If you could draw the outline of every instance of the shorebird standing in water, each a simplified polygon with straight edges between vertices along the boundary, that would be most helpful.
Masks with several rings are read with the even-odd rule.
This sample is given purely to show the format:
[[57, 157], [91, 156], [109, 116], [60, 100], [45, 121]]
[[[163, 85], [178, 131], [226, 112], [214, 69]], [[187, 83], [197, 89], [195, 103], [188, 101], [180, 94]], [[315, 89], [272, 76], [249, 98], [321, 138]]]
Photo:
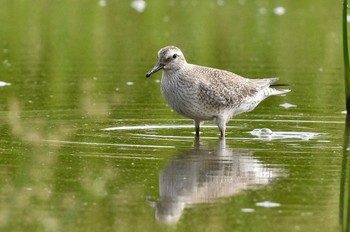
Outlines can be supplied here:
[[213, 119], [219, 128], [221, 136], [225, 136], [226, 123], [234, 116], [242, 113], [251, 111], [262, 101], [266, 98], [272, 95], [281, 95], [291, 91], [287, 89], [276, 89], [271, 87], [279, 78], [252, 79], [248, 79], [228, 71], [201, 66], [187, 63], [185, 58], [180, 49], [174, 46], [168, 46], [159, 50], [158, 55], [158, 62], [145, 76], [149, 77], [154, 73], [163, 68], [163, 73], [161, 83], [161, 92], [166, 101], [175, 111], [184, 116], [194, 120], [195, 124], [196, 136], [199, 136], [201, 122]]

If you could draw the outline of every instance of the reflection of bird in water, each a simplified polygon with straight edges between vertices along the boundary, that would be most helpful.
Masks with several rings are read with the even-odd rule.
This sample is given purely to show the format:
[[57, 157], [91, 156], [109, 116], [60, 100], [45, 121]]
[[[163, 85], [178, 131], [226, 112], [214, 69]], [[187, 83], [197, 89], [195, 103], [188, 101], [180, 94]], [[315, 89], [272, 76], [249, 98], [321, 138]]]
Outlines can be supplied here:
[[159, 183], [160, 199], [156, 202], [152, 203], [156, 210], [156, 219], [169, 224], [176, 223], [180, 218], [185, 207], [192, 204], [210, 202], [218, 198], [231, 196], [241, 191], [250, 187], [252, 188], [258, 184], [267, 184], [277, 177], [282, 174], [282, 170], [275, 168], [269, 168], [258, 160], [252, 156], [252, 152], [248, 150], [236, 150], [225, 148], [225, 139], [220, 139], [215, 150], [204, 149], [197, 138], [194, 144], [194, 148], [182, 153], [168, 163], [167, 167], [160, 173]]

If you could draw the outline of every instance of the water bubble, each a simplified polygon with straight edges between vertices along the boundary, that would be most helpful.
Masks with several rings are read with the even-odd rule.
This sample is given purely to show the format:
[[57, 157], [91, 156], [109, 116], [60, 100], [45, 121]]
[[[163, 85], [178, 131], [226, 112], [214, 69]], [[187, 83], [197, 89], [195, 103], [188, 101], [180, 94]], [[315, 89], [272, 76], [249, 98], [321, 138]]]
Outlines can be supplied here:
[[250, 134], [259, 138], [272, 140], [279, 139], [297, 139], [306, 140], [306, 141], [314, 138], [320, 135], [320, 133], [308, 132], [296, 132], [276, 131], [274, 132], [268, 128], [263, 128], [261, 129], [254, 129], [253, 131], [249, 132]]
[[250, 133], [255, 136], [260, 137], [267, 136], [271, 136], [273, 133], [271, 129], [267, 128], [263, 128], [261, 129], [255, 129], [252, 131]]
[[146, 2], [143, 0], [135, 0], [131, 2], [131, 7], [136, 10], [136, 11], [141, 13], [142, 12], [143, 12], [146, 6]]
[[260, 132], [261, 135], [263, 136], [272, 135], [273, 133], [271, 129], [267, 128], [262, 128]]
[[105, 7], [107, 3], [106, 0], [99, 0], [99, 6], [101, 7]]
[[255, 129], [249, 133], [251, 133], [251, 134], [256, 136], [260, 134], [261, 129]]
[[277, 6], [279, 7], [274, 8], [274, 13], [277, 15], [281, 15], [285, 14], [285, 8], [281, 6]]
[[126, 83], [129, 87], [130, 86], [134, 85], [134, 82], [128, 82]]

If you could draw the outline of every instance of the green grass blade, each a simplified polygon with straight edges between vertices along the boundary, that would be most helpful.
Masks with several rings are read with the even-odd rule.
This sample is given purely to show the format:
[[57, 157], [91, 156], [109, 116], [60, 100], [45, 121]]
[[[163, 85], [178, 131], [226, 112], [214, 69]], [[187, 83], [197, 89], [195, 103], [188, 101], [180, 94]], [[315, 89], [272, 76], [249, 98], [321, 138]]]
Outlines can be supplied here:
[[346, 110], [349, 115], [350, 112], [350, 70], [349, 61], [348, 44], [347, 25], [347, 0], [344, 0], [343, 3], [343, 48], [344, 68], [345, 85], [346, 103]]

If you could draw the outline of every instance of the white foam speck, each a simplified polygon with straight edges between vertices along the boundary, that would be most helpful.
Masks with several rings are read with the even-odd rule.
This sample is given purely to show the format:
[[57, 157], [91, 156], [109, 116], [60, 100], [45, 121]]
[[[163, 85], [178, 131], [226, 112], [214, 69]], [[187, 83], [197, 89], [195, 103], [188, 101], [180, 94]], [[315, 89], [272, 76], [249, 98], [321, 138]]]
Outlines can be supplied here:
[[347, 111], [345, 110], [340, 112], [343, 114], [347, 114]]
[[284, 104], [280, 104], [280, 106], [287, 109], [290, 108], [296, 107], [298, 106], [288, 103], [282, 103]]
[[135, 0], [131, 2], [131, 7], [136, 10], [136, 11], [141, 13], [142, 12], [143, 12], [146, 6], [146, 2], [143, 0]]
[[134, 82], [128, 82], [126, 83], [129, 87], [130, 86], [134, 85]]
[[11, 85], [11, 83], [7, 83], [7, 82], [0, 81], [0, 87], [7, 86]]
[[241, 211], [242, 212], [248, 213], [255, 212], [255, 209], [249, 208], [242, 208]]
[[277, 6], [279, 7], [274, 8], [274, 13], [277, 15], [284, 15], [286, 10], [285, 9], [285, 8], [281, 6]]
[[256, 205], [258, 206], [268, 208], [279, 207], [282, 205], [279, 203], [267, 201], [262, 201], [264, 202], [257, 202]]
[[350, 15], [347, 15], [347, 22], [350, 23]]
[[99, 0], [99, 6], [101, 7], [105, 7], [107, 3], [106, 0]]

